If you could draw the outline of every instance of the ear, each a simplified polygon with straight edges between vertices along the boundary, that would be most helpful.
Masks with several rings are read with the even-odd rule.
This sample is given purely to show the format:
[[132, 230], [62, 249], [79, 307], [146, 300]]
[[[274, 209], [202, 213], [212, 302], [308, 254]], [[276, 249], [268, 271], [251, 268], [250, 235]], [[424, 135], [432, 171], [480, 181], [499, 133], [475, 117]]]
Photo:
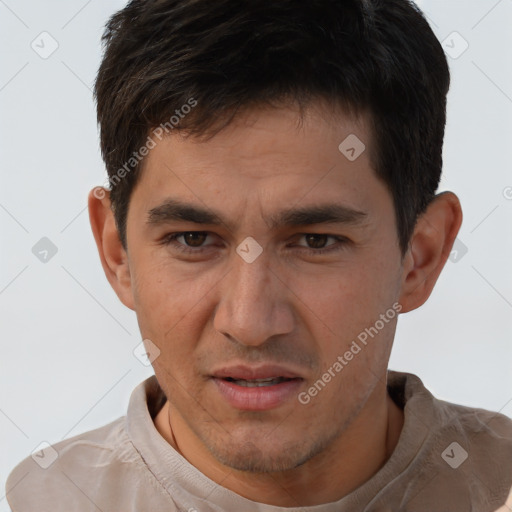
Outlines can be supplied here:
[[106, 276], [110, 284], [123, 304], [134, 311], [134, 304], [128, 255], [121, 243], [110, 202], [110, 192], [102, 187], [95, 187], [89, 194], [88, 198], [89, 218], [103, 268]]
[[447, 260], [462, 222], [462, 211], [459, 199], [451, 192], [444, 192], [435, 196], [425, 212], [418, 218], [407, 253], [404, 257], [404, 268], [400, 299], [399, 301], [403, 308], [401, 313], [413, 310], [424, 304], [430, 295], [439, 276]]

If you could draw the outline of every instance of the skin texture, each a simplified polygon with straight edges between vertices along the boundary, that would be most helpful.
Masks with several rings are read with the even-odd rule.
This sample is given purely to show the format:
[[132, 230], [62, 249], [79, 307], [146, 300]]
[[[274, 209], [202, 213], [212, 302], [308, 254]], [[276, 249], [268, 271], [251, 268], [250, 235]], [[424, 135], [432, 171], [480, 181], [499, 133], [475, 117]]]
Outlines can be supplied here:
[[[322, 113], [322, 105], [316, 104], [300, 127], [296, 108], [249, 110], [237, 117], [233, 123], [206, 142], [173, 133], [151, 150], [131, 199], [127, 222], [127, 252], [122, 248], [111, 211], [108, 192], [102, 200], [91, 190], [89, 205], [91, 223], [106, 276], [122, 302], [136, 312], [142, 335], [158, 347], [161, 355], [152, 363], [158, 380], [169, 400], [154, 421], [162, 436], [204, 474], [221, 485], [255, 501], [281, 506], [307, 506], [338, 500], [368, 480], [387, 461], [397, 443], [403, 423], [403, 414], [386, 393], [386, 372], [398, 316], [388, 322], [348, 364], [306, 405], [299, 402], [296, 395], [270, 411], [242, 411], [227, 403], [209, 376], [222, 366], [242, 363], [254, 366], [271, 363], [284, 365], [302, 378], [298, 392], [307, 391], [350, 346], [357, 336], [399, 302], [402, 313], [415, 309], [427, 300], [450, 252], [463, 217], [459, 201], [451, 191], [438, 195], [418, 221], [409, 249], [403, 258], [399, 250], [392, 196], [371, 165], [372, 140], [365, 118], [356, 119], [340, 114], [335, 120]], [[270, 228], [268, 218], [284, 208], [338, 203], [367, 213], [361, 224], [324, 224]], [[170, 197], [220, 212], [227, 223], [219, 226], [181, 222], [147, 225], [148, 212]], [[190, 256], [162, 242], [168, 234], [187, 231], [209, 232], [195, 244], [204, 251]], [[352, 132], [366, 144], [366, 150], [352, 163], [339, 151], [338, 146]], [[236, 247], [250, 235], [264, 251], [250, 264], [237, 254]], [[329, 245], [340, 249], [322, 254], [313, 253]], [[321, 235], [343, 237], [344, 243]], [[319, 235], [311, 243], [304, 234]], [[183, 237], [174, 243], [187, 247]]]

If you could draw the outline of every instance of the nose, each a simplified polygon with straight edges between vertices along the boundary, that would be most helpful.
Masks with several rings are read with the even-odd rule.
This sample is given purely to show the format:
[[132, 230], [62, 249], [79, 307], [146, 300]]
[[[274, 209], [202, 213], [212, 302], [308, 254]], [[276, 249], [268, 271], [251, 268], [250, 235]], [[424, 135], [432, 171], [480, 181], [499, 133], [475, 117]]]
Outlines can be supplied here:
[[290, 333], [294, 326], [294, 318], [290, 300], [293, 295], [283, 279], [279, 277], [276, 270], [271, 268], [270, 260], [264, 252], [256, 260], [249, 263], [237, 254], [233, 254], [233, 260], [231, 269], [219, 285], [219, 301], [215, 311], [213, 325], [216, 330], [230, 339], [246, 346], [257, 346], [263, 344], [271, 337]]

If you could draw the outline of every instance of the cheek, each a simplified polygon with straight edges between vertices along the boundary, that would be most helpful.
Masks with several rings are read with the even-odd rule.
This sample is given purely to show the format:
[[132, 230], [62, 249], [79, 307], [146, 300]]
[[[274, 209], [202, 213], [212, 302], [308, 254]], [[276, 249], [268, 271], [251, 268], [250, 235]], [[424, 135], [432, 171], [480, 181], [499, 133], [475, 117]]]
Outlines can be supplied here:
[[212, 309], [208, 304], [209, 293], [213, 291], [219, 279], [214, 273], [206, 273], [198, 279], [197, 272], [175, 263], [165, 262], [150, 263], [148, 257], [148, 265], [139, 259], [133, 283], [135, 305], [138, 322], [142, 336], [150, 339], [160, 348], [162, 360], [166, 359], [172, 353], [169, 363], [176, 365], [171, 361], [178, 361], [190, 356]]
[[372, 319], [375, 313], [380, 314], [379, 309], [387, 309], [392, 303], [397, 291], [397, 275], [376, 259], [358, 262], [344, 268], [332, 268], [325, 272], [294, 280], [293, 289], [297, 296], [317, 317], [329, 326], [333, 322], [342, 322], [346, 325], [347, 321], [358, 323], [359, 321]]
[[[398, 295], [398, 274], [384, 259], [374, 258], [343, 268], [330, 268], [327, 272], [304, 278], [294, 280], [293, 291], [300, 300], [298, 304], [302, 312], [301, 316], [306, 328], [317, 343], [317, 349], [323, 352], [324, 365], [330, 363], [347, 350], [360, 333], [374, 324], [396, 302]], [[388, 323], [379, 337], [384, 338], [388, 336]], [[357, 359], [364, 359], [366, 356]]]
[[150, 339], [161, 351], [152, 364], [158, 380], [164, 388], [167, 396], [180, 396], [186, 387], [186, 395], [194, 396], [199, 392], [195, 387], [198, 383], [194, 380], [195, 368], [194, 351], [203, 326], [197, 315], [201, 312], [201, 297], [205, 297], [204, 287], [200, 287], [167, 264], [139, 266], [134, 294], [136, 303], [137, 319], [142, 337]]
[[132, 280], [137, 311], [142, 313], [144, 317], [150, 318], [152, 324], [158, 324], [162, 327], [171, 324], [186, 314], [206, 291], [197, 287], [194, 279], [188, 279], [186, 274], [180, 270], [178, 265], [167, 262], [161, 262], [156, 258], [149, 257], [144, 259], [140, 257], [135, 266], [135, 276]]

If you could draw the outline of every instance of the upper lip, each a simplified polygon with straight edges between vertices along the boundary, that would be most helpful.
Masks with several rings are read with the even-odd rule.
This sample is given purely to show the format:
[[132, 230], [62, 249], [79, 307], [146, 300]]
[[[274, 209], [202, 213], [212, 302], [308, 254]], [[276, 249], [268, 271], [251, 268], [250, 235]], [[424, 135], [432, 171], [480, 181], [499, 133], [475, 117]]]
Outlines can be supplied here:
[[254, 366], [241, 365], [231, 366], [227, 366], [213, 372], [212, 376], [216, 378], [231, 378], [237, 380], [248, 380], [265, 379], [281, 377], [293, 379], [302, 377], [291, 370], [279, 365], [269, 364], [266, 365]]

